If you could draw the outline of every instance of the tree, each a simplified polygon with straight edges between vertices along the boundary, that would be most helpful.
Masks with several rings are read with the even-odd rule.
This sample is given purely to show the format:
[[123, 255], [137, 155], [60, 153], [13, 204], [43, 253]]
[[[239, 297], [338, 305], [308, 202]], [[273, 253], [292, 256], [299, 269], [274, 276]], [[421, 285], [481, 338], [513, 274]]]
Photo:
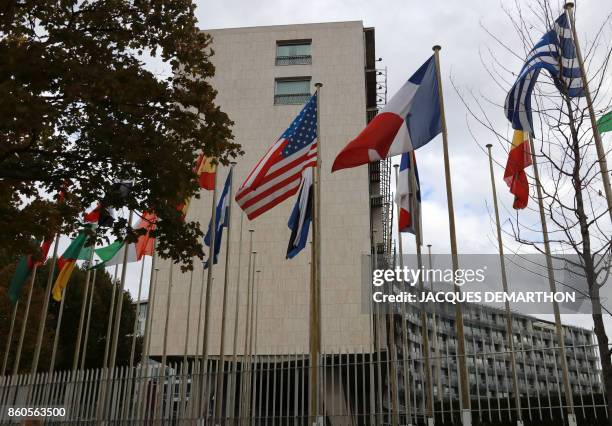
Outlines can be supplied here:
[[[79, 324], [81, 305], [86, 276], [86, 271], [76, 267], [67, 288], [57, 354], [55, 370], [71, 369], [72, 365]], [[102, 367], [113, 282], [111, 277], [104, 269], [97, 272], [86, 354], [86, 368], [97, 368]], [[48, 264], [38, 269], [26, 330], [20, 363], [20, 372], [25, 373], [30, 371], [42, 308], [44, 292], [48, 274]], [[133, 326], [136, 310], [128, 291], [124, 291], [118, 346], [117, 365], [125, 365], [129, 364]], [[12, 308], [6, 292], [14, 267], [14, 263], [0, 269], [0, 346], [4, 352], [9, 331]], [[39, 371], [48, 371], [60, 304], [51, 299], [46, 324], [39, 366]], [[7, 369], [11, 373], [24, 316], [25, 305], [27, 298], [28, 283], [23, 290], [19, 303]], [[139, 361], [141, 353], [141, 339], [138, 338], [135, 355], [135, 364]]]
[[[544, 72], [539, 77], [532, 99], [535, 126], [534, 147], [540, 175], [539, 179], [553, 258], [562, 259], [570, 272], [579, 274], [591, 303], [594, 330], [597, 340], [609, 412], [612, 416], [612, 362], [609, 341], [604, 325], [604, 313], [610, 312], [601, 304], [600, 289], [611, 272], [612, 230], [607, 202], [602, 189], [601, 173], [588, 111], [584, 98], [569, 98], [564, 90], [559, 90], [558, 85], [564, 86], [564, 81], [554, 81], [550, 75]], [[554, 19], [562, 12], [543, 0], [529, 4], [529, 10], [525, 11], [516, 3], [517, 10], [505, 11], [522, 43], [523, 51], [517, 52], [498, 35], [485, 29], [505, 53], [523, 59], [543, 33], [550, 30]], [[586, 45], [580, 40], [586, 59], [587, 76], [597, 111], [608, 111], [612, 103], [610, 93], [604, 88], [610, 83], [609, 64], [612, 51], [607, 23], [612, 14], [608, 14], [592, 40]], [[492, 133], [504, 150], [508, 150], [512, 136], [499, 130], [484, 104], [504, 106], [502, 102], [487, 96], [472, 96], [470, 101], [463, 98], [473, 119], [486, 130]], [[519, 243], [544, 253], [543, 237], [528, 211], [509, 218], [512, 228], [510, 235]], [[507, 91], [517, 75], [506, 68], [503, 60], [495, 55], [492, 49], [489, 57], [483, 57], [483, 63], [489, 74], [501, 88]], [[531, 210], [538, 211], [538, 196], [531, 190]], [[535, 186], [534, 176], [530, 175], [529, 180]], [[497, 163], [503, 165], [507, 159], [503, 158]]]
[[[40, 241], [62, 223], [64, 234], [73, 231], [83, 210], [103, 197], [114, 181], [134, 181], [133, 189], [127, 199], [108, 199], [112, 203], [137, 211], [153, 210], [158, 214], [157, 245], [159, 254], [190, 264], [192, 257], [203, 255], [199, 238], [202, 234], [197, 223], [183, 221], [175, 206], [196, 194], [198, 188], [193, 169], [196, 153], [201, 150], [224, 164], [242, 153], [230, 130], [231, 120], [215, 103], [216, 92], [209, 82], [215, 70], [210, 61], [210, 36], [197, 29], [193, 2], [185, 0], [157, 2], [146, 0], [42, 2], [26, 1], [5, 2], [0, 8], [0, 162], [0, 247], [11, 247], [13, 252], [24, 254], [35, 249], [30, 241]], [[161, 58], [173, 72], [171, 77], [159, 78], [146, 68], [143, 58], [147, 55]], [[134, 233], [124, 219], [116, 222], [113, 231], [117, 237], [133, 239]], [[50, 198], [61, 191], [66, 195], [63, 203], [56, 203]]]

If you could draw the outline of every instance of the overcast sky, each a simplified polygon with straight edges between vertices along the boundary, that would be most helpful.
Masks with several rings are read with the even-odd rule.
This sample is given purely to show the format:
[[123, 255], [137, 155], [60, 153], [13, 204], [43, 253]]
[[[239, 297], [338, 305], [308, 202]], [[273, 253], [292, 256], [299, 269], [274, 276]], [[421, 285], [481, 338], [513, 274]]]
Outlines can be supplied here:
[[[462, 93], [485, 94], [499, 105], [503, 104], [506, 88], [500, 88], [490, 78], [481, 62], [481, 54], [492, 50], [507, 69], [518, 71], [522, 61], [502, 48], [492, 37], [486, 34], [485, 27], [518, 52], [523, 52], [522, 45], [502, 7], [502, 2], [487, 0], [450, 1], [446, 0], [413, 1], [399, 0], [374, 1], [354, 0], [262, 0], [256, 3], [244, 0], [224, 0], [220, 1], [197, 1], [196, 13], [201, 29], [356, 20], [362, 20], [365, 27], [374, 27], [376, 31], [376, 56], [383, 59], [377, 64], [388, 68], [389, 95], [393, 94], [432, 53], [431, 47], [435, 44], [442, 45], [441, 62], [449, 139], [459, 251], [465, 253], [495, 253], [497, 249], [493, 224], [490, 217], [491, 194], [488, 161], [482, 147], [489, 142], [496, 143], [490, 134], [474, 127], [479, 143], [470, 135], [467, 119], [467, 112], [451, 82], [451, 78]], [[424, 242], [433, 244], [434, 252], [449, 253], [448, 222], [442, 161], [441, 136], [417, 152], [423, 197]], [[609, 2], [592, 1], [578, 3], [577, 24], [582, 43], [586, 45], [612, 8]], [[502, 179], [503, 170], [498, 167], [496, 171], [502, 221], [515, 214], [512, 210], [512, 199]], [[501, 108], [488, 105], [488, 112], [502, 133], [510, 132]], [[527, 7], [525, 11], [532, 38], [539, 39], [544, 29]], [[138, 268], [133, 264], [129, 269], [127, 286], [133, 291], [138, 285]], [[148, 66], [159, 75], [167, 74], [167, 68], [155, 61], [149, 61]], [[500, 145], [494, 145], [494, 157], [504, 165], [507, 156]], [[404, 240], [405, 251], [414, 252], [414, 239], [407, 235]], [[590, 328], [590, 319], [567, 317], [568, 322], [578, 322]], [[525, 211], [535, 227], [540, 226], [536, 216]], [[609, 44], [612, 24], [608, 23], [605, 41]], [[515, 10], [513, 2], [504, 2], [509, 9]], [[563, 4], [559, 1], [557, 11], [561, 12]]]

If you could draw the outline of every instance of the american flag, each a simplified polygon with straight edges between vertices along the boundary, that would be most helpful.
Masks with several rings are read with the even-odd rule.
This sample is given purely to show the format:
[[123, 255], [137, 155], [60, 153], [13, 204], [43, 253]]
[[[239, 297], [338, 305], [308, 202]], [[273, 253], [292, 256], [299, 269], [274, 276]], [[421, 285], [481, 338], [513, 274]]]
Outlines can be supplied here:
[[249, 219], [253, 219], [295, 194], [299, 188], [303, 169], [316, 166], [317, 147], [316, 143], [317, 135], [317, 98], [315, 93], [283, 134], [268, 150], [264, 156], [251, 171], [237, 192], [236, 197], [236, 202], [245, 213]]

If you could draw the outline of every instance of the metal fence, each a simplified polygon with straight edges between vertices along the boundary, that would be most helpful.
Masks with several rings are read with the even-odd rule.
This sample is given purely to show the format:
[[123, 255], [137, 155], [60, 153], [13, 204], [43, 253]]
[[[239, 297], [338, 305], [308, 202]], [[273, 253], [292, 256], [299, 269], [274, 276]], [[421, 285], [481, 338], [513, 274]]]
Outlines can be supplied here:
[[[180, 421], [216, 425], [309, 425], [315, 420], [309, 417], [309, 362], [304, 350], [291, 353], [253, 356], [226, 361], [220, 369], [217, 359], [208, 359], [202, 374], [202, 360], [191, 360], [186, 363], [170, 363], [164, 368], [159, 365], [69, 371], [0, 377], [0, 420], [3, 424], [20, 421], [21, 408], [64, 408], [63, 416], [48, 416], [44, 422], [70, 423], [105, 422], [115, 424], [176, 424]], [[436, 424], [458, 424], [460, 412], [459, 398], [453, 390], [456, 379], [456, 355], [450, 354], [431, 358], [433, 385], [433, 405], [428, 411], [423, 359], [418, 357], [388, 357], [387, 352], [363, 348], [356, 350], [328, 351], [319, 356], [319, 406], [326, 425], [341, 425], [426, 424], [427, 417], [434, 417]], [[473, 418], [476, 424], [505, 424], [518, 418], [509, 378], [497, 368], [507, 362], [508, 352], [470, 354], [466, 356], [470, 371], [470, 388]], [[557, 368], [554, 373], [534, 382], [529, 371], [520, 372], [521, 414], [526, 424], [562, 424], [568, 409]], [[607, 420], [601, 375], [598, 370], [585, 372], [585, 381], [579, 376], [573, 381], [575, 412], [579, 424], [593, 425]], [[557, 348], [541, 347], [528, 350], [544, 353], [552, 360], [559, 356]], [[526, 357], [529, 351], [517, 351]]]

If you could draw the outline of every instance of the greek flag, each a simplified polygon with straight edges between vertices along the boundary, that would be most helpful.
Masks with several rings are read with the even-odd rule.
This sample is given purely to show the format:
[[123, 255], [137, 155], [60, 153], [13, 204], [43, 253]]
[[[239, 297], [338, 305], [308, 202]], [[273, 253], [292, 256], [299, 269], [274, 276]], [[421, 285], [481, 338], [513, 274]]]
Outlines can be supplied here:
[[584, 92], [579, 65], [576, 56], [576, 51], [567, 14], [563, 13], [555, 22], [554, 28], [545, 34], [529, 53], [516, 81], [507, 95], [505, 103], [505, 113], [513, 128], [527, 132], [533, 132], [533, 125], [531, 105], [531, 94], [541, 69], [546, 69], [551, 75], [559, 91], [571, 97], [579, 97], [584, 96]]

